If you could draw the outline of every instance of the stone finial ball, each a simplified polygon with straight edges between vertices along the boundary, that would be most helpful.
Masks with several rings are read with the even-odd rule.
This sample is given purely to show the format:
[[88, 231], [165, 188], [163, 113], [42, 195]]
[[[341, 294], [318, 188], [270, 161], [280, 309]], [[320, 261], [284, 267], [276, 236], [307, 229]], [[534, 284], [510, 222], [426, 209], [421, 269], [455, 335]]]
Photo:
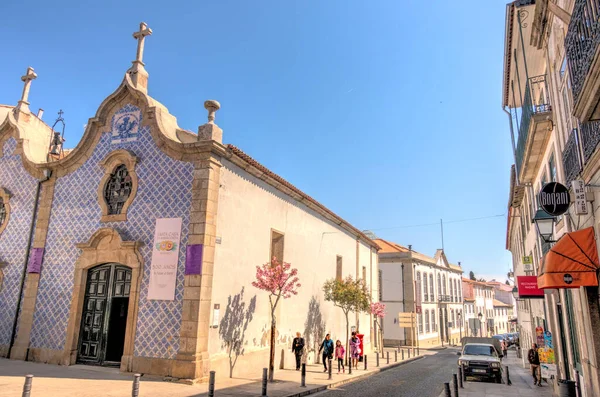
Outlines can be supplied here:
[[205, 109], [209, 110], [213, 109], [215, 110], [219, 110], [220, 108], [220, 104], [218, 101], [214, 100], [208, 100], [204, 102], [204, 105]]

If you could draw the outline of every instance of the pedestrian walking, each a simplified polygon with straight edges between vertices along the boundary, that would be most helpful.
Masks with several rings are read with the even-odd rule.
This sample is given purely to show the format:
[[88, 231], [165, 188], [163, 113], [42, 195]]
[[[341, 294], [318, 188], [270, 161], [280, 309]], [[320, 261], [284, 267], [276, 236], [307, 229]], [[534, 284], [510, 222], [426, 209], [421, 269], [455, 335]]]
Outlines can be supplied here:
[[335, 353], [335, 358], [337, 359], [338, 363], [338, 374], [340, 374], [340, 369], [345, 373], [344, 361], [345, 359], [345, 349], [342, 344], [340, 340], [336, 340]]
[[503, 353], [503, 357], [507, 357], [508, 348], [508, 344], [506, 340], [503, 339], [501, 343], [501, 345]]
[[528, 360], [530, 364], [531, 371], [534, 382], [534, 385], [542, 386], [541, 381], [542, 381], [540, 369], [540, 362], [539, 355], [537, 349], [537, 344], [533, 343], [531, 348], [528, 353]]
[[319, 353], [323, 352], [322, 355], [323, 362], [324, 368], [324, 372], [327, 372], [328, 368], [327, 367], [327, 360], [333, 358], [334, 349], [334, 345], [333, 342], [330, 337], [330, 334], [326, 334], [326, 336], [319, 348]]
[[298, 332], [296, 334], [296, 338], [293, 339], [292, 348], [292, 352], [294, 353], [296, 361], [296, 371], [300, 370], [301, 366], [302, 357], [304, 352], [305, 343], [303, 337], [302, 339], [301, 334], [302, 333]]
[[359, 360], [361, 351], [360, 346], [360, 339], [356, 336], [356, 332], [352, 332], [352, 337], [350, 338], [349, 347], [350, 351], [351, 363], [350, 365], [353, 365], [357, 370], [358, 360]]

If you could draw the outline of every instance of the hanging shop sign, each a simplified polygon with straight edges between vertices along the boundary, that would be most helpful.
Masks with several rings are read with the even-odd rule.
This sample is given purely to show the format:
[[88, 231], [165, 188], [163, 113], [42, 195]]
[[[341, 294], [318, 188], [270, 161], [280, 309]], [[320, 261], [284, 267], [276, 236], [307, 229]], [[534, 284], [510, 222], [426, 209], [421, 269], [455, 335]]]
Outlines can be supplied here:
[[162, 218], [156, 220], [156, 224], [150, 269], [150, 277], [148, 291], [148, 300], [174, 300], [179, 256], [182, 218]]
[[574, 194], [575, 198], [574, 202], [575, 212], [576, 215], [584, 215], [588, 214], [588, 205], [585, 192], [585, 183], [581, 180], [573, 180], [572, 183], [572, 187]]
[[517, 276], [517, 286], [519, 294], [519, 298], [524, 299], [530, 299], [534, 298], [543, 299], [544, 297], [544, 291], [538, 287], [538, 276]]
[[540, 205], [545, 212], [553, 216], [560, 216], [567, 212], [570, 204], [570, 195], [567, 187], [557, 182], [551, 182], [544, 185], [538, 196], [538, 200]]
[[522, 260], [524, 269], [524, 271], [533, 271], [533, 257], [531, 256], [523, 256]]

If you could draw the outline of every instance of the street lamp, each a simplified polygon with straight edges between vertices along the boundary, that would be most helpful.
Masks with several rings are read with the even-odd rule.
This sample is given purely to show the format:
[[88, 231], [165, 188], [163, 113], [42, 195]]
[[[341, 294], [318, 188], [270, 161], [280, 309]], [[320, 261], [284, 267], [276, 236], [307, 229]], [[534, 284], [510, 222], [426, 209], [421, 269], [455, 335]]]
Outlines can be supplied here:
[[552, 240], [555, 217], [547, 213], [542, 209], [538, 209], [533, 220], [536, 225], [537, 230], [540, 237], [547, 243], [556, 242]]
[[482, 337], [482, 318], [483, 316], [481, 312], [478, 313], [479, 325], [480, 337]]
[[512, 290], [512, 294], [515, 300], [515, 301], [519, 300], [519, 294], [517, 286], [514, 286]]

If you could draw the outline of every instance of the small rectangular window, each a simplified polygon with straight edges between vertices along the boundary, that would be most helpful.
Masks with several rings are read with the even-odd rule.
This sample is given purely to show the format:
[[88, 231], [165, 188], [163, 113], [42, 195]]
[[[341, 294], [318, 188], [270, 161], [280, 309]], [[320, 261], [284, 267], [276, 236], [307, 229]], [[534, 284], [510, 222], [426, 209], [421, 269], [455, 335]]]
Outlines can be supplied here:
[[339, 256], [339, 254], [336, 258], [336, 280], [341, 281], [342, 281], [342, 256]]
[[284, 262], [284, 235], [276, 231], [272, 230], [271, 233], [271, 260], [274, 256], [279, 262]]
[[366, 268], [364, 265], [362, 268], [362, 276], [363, 280], [365, 283], [366, 285], [367, 279], [367, 275]]
[[551, 153], [548, 164], [550, 173], [550, 180], [553, 182], [557, 182], [557, 172], [555, 158], [554, 153]]

